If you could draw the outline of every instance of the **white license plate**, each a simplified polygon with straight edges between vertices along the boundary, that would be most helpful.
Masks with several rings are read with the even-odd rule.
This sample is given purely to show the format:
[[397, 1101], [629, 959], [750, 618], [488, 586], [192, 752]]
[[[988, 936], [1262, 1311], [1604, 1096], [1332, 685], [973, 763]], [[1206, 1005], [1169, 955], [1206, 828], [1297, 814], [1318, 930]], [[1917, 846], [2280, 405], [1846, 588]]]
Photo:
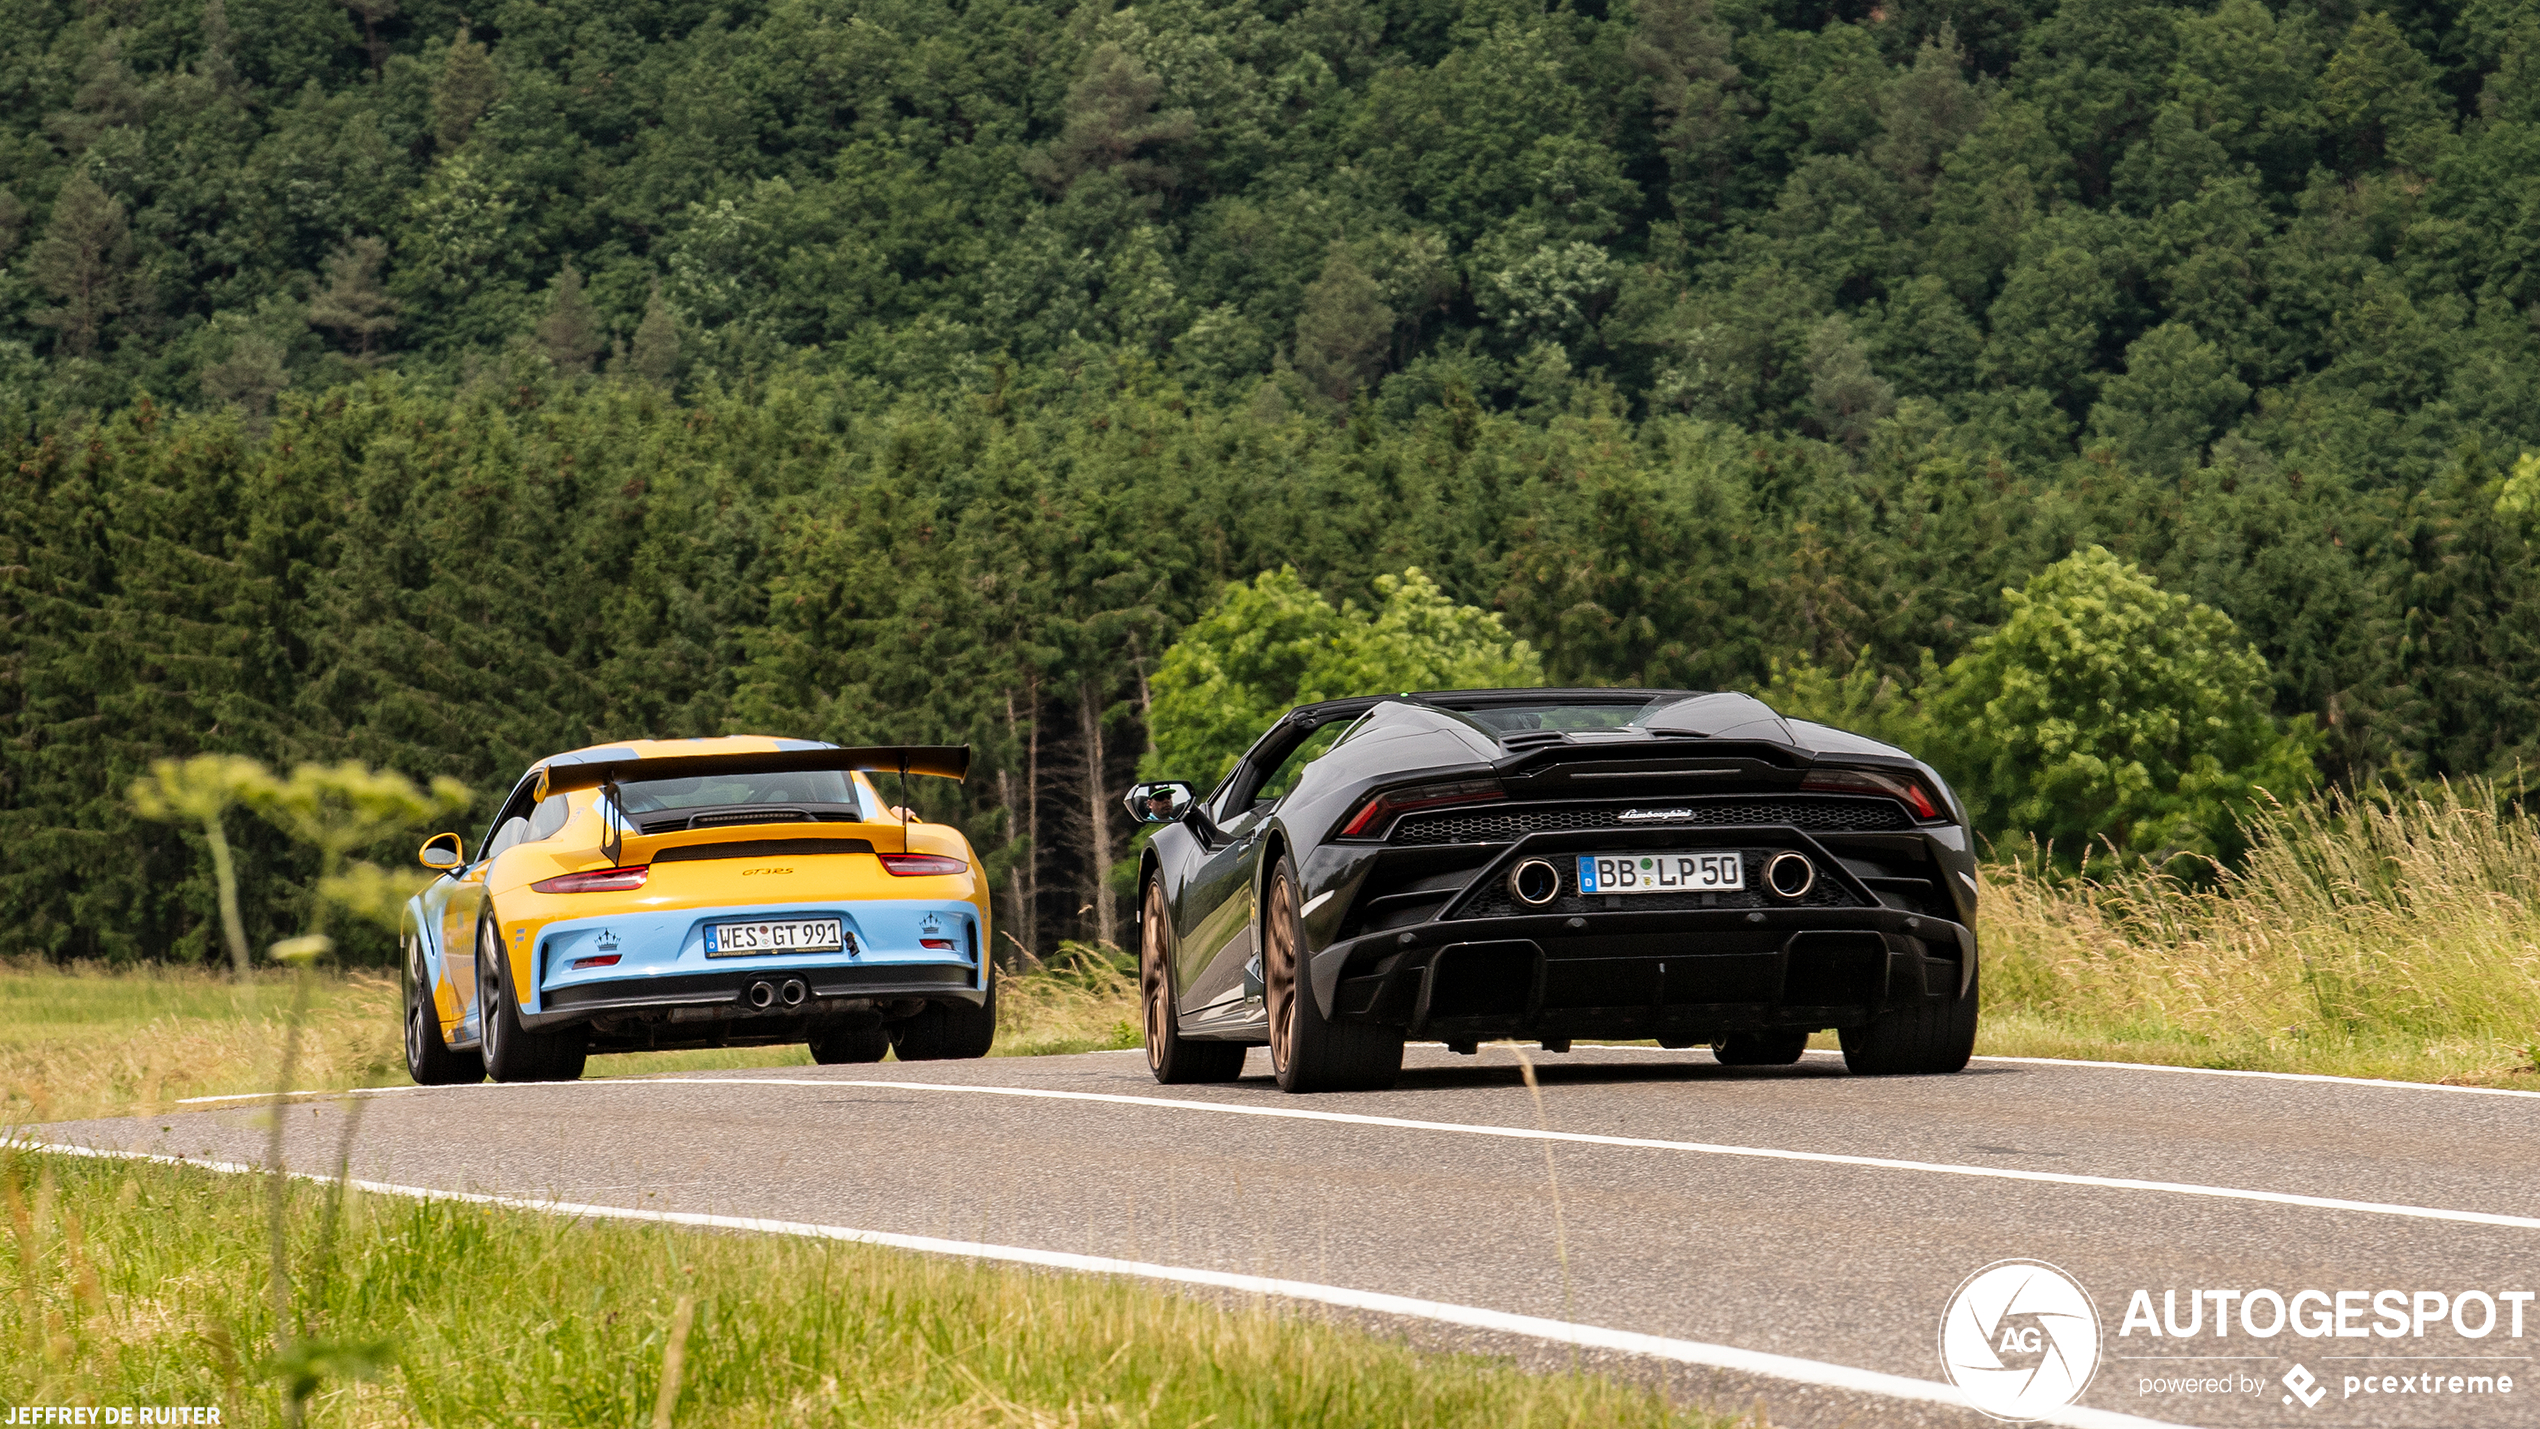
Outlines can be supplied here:
[[807, 920], [711, 924], [706, 930], [705, 953], [708, 957], [736, 957], [839, 950], [845, 946], [845, 935], [840, 918]]
[[1696, 892], [1736, 891], [1744, 889], [1744, 864], [1740, 852], [1713, 852], [1592, 855], [1577, 857], [1580, 893], [1609, 895]]

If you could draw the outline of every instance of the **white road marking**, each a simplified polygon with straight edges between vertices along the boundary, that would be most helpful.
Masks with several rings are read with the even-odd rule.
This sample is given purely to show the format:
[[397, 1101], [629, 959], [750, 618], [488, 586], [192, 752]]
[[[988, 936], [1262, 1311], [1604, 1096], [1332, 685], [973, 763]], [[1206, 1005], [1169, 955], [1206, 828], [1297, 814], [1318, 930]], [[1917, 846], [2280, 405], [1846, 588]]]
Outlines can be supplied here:
[[[1338, 1286], [1031, 1248], [866, 1230], [841, 1226], [545, 1200], [351, 1179], [345, 1184], [369, 1193], [458, 1202], [595, 1220], [633, 1221], [851, 1242], [916, 1252], [1199, 1286], [1418, 1319], [1779, 1379], [1802, 1384], [1968, 1409], [1962, 1395], [1951, 1385], [1808, 1359]], [[80, 1157], [184, 1166], [227, 1174], [261, 1174], [262, 1168], [242, 1163], [203, 1161], [167, 1155], [17, 1140], [17, 1148]], [[2041, 1414], [2036, 1421], [2079, 1429], [2175, 1429], [2163, 1422], [2078, 1405]], [[291, 1172], [293, 1179], [332, 1183], [334, 1177]], [[819, 1082], [810, 1085], [910, 1085]]]
[[1240, 1105], [1189, 1099], [1046, 1089], [902, 1081], [794, 1078], [714, 1077], [625, 1078], [615, 1085], [746, 1085], [896, 1089], [1103, 1103], [1514, 1139], [1666, 1151], [2190, 1196], [2523, 1229], [2540, 1229], [2540, 1218], [2185, 1183], [1711, 1143], [1615, 1136], [1484, 1124], [1455, 1123], [1274, 1106]]
[[[1978, 1054], [1971, 1061], [2011, 1063], [2056, 1068], [2085, 1068], [2316, 1083], [2361, 1088], [2528, 1098], [2540, 1098], [2540, 1090], [2467, 1086], [2388, 1079], [2371, 1079], [2323, 1074], [2185, 1066], [2067, 1058], [1999, 1056]], [[1650, 1046], [1580, 1041], [1574, 1049], [1677, 1056], [1691, 1049], [1672, 1049]], [[1842, 1053], [1829, 1049], [1808, 1049], [1804, 1057], [1839, 1059]], [[1444, 1046], [1441, 1043], [1411, 1044]]]

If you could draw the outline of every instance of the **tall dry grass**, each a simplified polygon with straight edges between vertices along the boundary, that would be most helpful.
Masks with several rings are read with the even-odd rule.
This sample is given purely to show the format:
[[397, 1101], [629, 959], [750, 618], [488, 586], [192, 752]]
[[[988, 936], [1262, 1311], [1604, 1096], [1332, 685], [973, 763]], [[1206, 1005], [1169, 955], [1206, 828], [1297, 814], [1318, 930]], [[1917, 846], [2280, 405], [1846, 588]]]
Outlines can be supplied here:
[[2029, 1050], [2051, 1055], [2130, 1055], [2204, 1064], [2491, 1082], [2530, 1078], [2540, 1007], [2540, 823], [2505, 808], [2489, 785], [2469, 783], [2393, 795], [2344, 796], [2267, 809], [2256, 822], [2250, 853], [2237, 869], [2132, 870], [2093, 880], [2054, 876], [2035, 858], [1989, 867], [1984, 899], [1986, 1051]]

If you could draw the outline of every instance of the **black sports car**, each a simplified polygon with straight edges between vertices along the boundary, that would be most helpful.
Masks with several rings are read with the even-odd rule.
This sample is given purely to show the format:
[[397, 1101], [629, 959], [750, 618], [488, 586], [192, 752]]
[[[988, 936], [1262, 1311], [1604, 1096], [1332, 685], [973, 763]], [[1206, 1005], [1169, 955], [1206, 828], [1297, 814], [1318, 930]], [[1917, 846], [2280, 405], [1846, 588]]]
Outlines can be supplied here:
[[1141, 976], [1148, 1061], [1160, 1082], [1224, 1081], [1239, 1076], [1247, 1046], [1268, 1043], [1278, 1083], [1289, 1091], [1380, 1088], [1397, 1078], [1406, 1038], [1433, 1038], [1468, 1054], [1483, 1040], [1520, 1036], [1561, 1052], [1574, 1037], [1654, 1038], [1668, 1048], [1708, 1044], [1729, 1064], [1790, 1064], [1813, 1031], [1833, 1027], [1856, 1074], [1956, 1072], [1968, 1061], [1977, 1023], [1976, 876], [1965, 812], [1936, 772], [1898, 749], [1818, 724], [1783, 718], [1751, 696], [1682, 691], [1537, 689], [1445, 692], [1345, 699], [1297, 707], [1275, 722], [1206, 799], [1186, 782], [1141, 783], [1126, 796], [1132, 815], [1158, 827], [1140, 869]]

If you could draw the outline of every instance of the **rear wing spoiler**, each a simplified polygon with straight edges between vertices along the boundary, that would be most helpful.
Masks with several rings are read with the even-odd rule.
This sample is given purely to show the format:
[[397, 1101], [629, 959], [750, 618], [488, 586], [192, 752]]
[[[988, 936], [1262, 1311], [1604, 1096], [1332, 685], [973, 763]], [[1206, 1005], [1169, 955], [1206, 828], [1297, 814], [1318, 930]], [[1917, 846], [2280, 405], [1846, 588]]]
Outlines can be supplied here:
[[[824, 747], [645, 757], [626, 751], [599, 750], [551, 763], [538, 771], [537, 799], [596, 787], [608, 791], [608, 802], [614, 810], [616, 786], [630, 782], [752, 774], [852, 771], [964, 779], [972, 759], [970, 746], [909, 746]], [[612, 865], [622, 856], [622, 833], [612, 812], [602, 848]]]
[[601, 751], [544, 766], [539, 772], [539, 797], [632, 782], [748, 774], [854, 771], [965, 779], [971, 760], [971, 747], [965, 746], [884, 746], [829, 747], [645, 757]]

